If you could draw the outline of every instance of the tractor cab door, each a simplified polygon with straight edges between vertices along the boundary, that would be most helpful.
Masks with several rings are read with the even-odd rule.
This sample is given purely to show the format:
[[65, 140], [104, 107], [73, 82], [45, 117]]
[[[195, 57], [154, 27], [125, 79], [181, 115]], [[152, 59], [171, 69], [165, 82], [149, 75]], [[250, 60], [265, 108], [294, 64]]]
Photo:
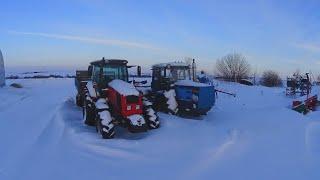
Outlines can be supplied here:
[[152, 71], [152, 80], [151, 87], [153, 91], [158, 91], [162, 88], [160, 88], [161, 77], [162, 79], [161, 74], [161, 69], [159, 68], [154, 68]]
[[168, 76], [169, 74], [169, 72], [167, 68], [154, 68], [153, 71], [152, 77], [152, 81], [151, 86], [153, 91], [158, 91], [165, 90], [169, 89], [171, 84], [172, 84], [170, 77]]
[[92, 78], [91, 78], [94, 83], [98, 84], [100, 80], [100, 69], [102, 69], [98, 66], [93, 66], [92, 73]]
[[106, 88], [102, 74], [102, 68], [98, 66], [93, 66], [92, 69], [92, 78], [93, 84], [96, 84], [96, 88], [98, 88], [97, 90], [100, 94], [101, 92], [101, 90], [105, 88]]

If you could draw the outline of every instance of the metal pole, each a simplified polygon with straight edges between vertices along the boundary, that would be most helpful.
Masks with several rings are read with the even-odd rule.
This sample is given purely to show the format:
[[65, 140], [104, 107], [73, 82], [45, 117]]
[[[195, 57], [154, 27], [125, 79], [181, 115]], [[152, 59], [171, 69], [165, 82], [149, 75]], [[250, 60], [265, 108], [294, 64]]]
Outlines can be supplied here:
[[195, 59], [193, 59], [192, 65], [192, 69], [193, 81], [196, 81], [196, 68]]

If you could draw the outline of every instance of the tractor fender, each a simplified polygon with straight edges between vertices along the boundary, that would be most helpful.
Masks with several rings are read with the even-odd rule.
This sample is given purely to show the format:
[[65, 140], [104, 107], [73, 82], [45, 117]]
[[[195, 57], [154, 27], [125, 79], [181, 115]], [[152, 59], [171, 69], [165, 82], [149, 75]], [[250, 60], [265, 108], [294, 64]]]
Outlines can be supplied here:
[[90, 96], [90, 97], [95, 98], [99, 97], [98, 96], [98, 95], [95, 89], [92, 81], [88, 81], [86, 85], [86, 88]]

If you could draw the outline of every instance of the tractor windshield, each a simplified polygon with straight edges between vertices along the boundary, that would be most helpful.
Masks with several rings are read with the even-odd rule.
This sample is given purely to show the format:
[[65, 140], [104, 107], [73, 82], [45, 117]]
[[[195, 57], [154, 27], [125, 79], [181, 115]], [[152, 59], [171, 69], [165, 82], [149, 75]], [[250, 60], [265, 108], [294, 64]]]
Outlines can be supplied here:
[[103, 75], [106, 81], [109, 82], [115, 79], [119, 79], [124, 81], [128, 81], [128, 76], [127, 67], [125, 66], [113, 65], [109, 65], [105, 67], [103, 67]]
[[173, 81], [184, 80], [190, 80], [191, 78], [191, 76], [190, 69], [186, 68], [178, 67], [172, 67], [170, 70], [169, 76]]

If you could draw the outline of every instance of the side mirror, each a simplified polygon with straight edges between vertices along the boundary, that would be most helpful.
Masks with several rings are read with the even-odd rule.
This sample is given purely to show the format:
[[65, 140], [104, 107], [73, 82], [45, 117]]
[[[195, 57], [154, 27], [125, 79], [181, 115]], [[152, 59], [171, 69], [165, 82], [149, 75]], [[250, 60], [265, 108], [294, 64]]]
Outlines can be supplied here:
[[141, 73], [142, 69], [141, 71], [141, 66], [138, 66], [137, 69], [137, 76], [140, 77], [142, 76], [142, 71]]

